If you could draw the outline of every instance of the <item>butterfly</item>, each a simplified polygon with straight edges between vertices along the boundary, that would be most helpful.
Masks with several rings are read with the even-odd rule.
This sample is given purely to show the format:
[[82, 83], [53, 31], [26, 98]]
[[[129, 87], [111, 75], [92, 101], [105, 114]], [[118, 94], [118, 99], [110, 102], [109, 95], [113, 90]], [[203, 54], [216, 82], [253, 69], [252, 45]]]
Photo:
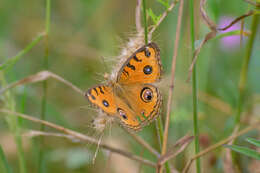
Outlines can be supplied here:
[[155, 119], [159, 114], [160, 108], [162, 101], [162, 97], [157, 87], [152, 84], [159, 81], [162, 72], [160, 56], [160, 51], [158, 47], [155, 43], [150, 43], [145, 45], [140, 48], [128, 58], [126, 60], [117, 72], [116, 75], [115, 80], [103, 85], [99, 85], [89, 89], [85, 95], [90, 102], [102, 110], [108, 116], [117, 117], [122, 125], [130, 129], [137, 131], [147, 124]]

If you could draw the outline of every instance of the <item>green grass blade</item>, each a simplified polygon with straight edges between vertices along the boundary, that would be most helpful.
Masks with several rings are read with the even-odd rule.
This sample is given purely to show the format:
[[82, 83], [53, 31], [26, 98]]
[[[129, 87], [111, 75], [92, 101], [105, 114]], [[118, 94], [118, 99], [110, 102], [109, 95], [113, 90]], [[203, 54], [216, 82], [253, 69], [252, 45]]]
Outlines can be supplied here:
[[[44, 63], [43, 65], [46, 70], [50, 69], [49, 68], [48, 66], [49, 52], [49, 45], [48, 38], [50, 30], [50, 26], [51, 8], [51, 0], [46, 0], [46, 6], [45, 25], [46, 38], [45, 43], [45, 52]], [[44, 120], [46, 119], [47, 103], [47, 91], [48, 85], [47, 81], [44, 81], [43, 84], [43, 93], [41, 111], [41, 119]], [[47, 172], [46, 171], [46, 167], [44, 159], [45, 157], [45, 153], [43, 146], [41, 149], [40, 148], [39, 157], [39, 173]], [[39, 140], [39, 145], [43, 145], [44, 137], [42, 136]], [[43, 124], [39, 127], [41, 131], [45, 131], [45, 127]]]
[[247, 138], [246, 140], [250, 143], [258, 147], [260, 147], [260, 140], [258, 140], [251, 138]]
[[[217, 34], [217, 36], [211, 40], [215, 40], [223, 38], [229, 36], [240, 35], [240, 32], [242, 31], [238, 30], [233, 30], [235, 31], [231, 31], [223, 33]], [[251, 34], [245, 32], [243, 35], [248, 36]]]
[[0, 156], [1, 162], [2, 162], [4, 167], [5, 167], [7, 173], [12, 173], [12, 170], [8, 163], [3, 150], [0, 144]]
[[260, 160], [260, 153], [254, 150], [250, 149], [249, 148], [235, 145], [225, 145], [225, 147], [230, 148], [230, 149], [239, 153], [255, 159]]
[[42, 33], [36, 37], [28, 46], [27, 44], [27, 47], [21, 51], [16, 55], [14, 57], [8, 58], [5, 62], [0, 65], [0, 70], [4, 70], [5, 69], [10, 68], [14, 65], [15, 65], [18, 60], [25, 54], [31, 50], [43, 37], [45, 34], [46, 33]]
[[[198, 117], [198, 106], [197, 87], [197, 82], [196, 75], [197, 77], [196, 70], [196, 64], [195, 64], [193, 69], [192, 76], [192, 88], [193, 106], [193, 124], [195, 140], [194, 139], [195, 145], [195, 152], [196, 154], [199, 153], [200, 149], [199, 142], [199, 136]], [[192, 56], [195, 49], [195, 36], [194, 17], [194, 4], [193, 0], [190, 0], [189, 3], [190, 22], [190, 30], [191, 40]], [[198, 157], [196, 160], [196, 169], [197, 173], [200, 173], [201, 171], [200, 160]]]

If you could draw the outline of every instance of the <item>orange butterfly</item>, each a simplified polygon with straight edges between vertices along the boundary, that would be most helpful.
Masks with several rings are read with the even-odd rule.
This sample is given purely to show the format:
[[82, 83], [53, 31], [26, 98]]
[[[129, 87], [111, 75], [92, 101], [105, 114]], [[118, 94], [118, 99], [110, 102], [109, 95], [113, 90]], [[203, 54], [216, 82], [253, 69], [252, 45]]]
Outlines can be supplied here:
[[142, 127], [155, 119], [159, 113], [160, 108], [162, 100], [159, 89], [151, 84], [159, 81], [162, 72], [161, 67], [160, 55], [160, 51], [158, 47], [155, 43], [150, 43], [143, 46], [130, 56], [122, 66], [116, 75], [115, 81], [109, 82], [105, 85], [101, 85], [91, 88], [86, 92], [86, 96], [90, 102], [98, 107], [109, 116], [113, 116], [119, 118], [122, 125], [134, 130], [140, 130]]

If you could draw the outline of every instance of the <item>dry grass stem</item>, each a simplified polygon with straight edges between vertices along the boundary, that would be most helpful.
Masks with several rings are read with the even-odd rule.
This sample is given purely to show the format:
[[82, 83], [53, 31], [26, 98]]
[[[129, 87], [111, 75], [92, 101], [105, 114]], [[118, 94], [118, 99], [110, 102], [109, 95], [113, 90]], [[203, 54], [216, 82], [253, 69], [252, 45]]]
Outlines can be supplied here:
[[245, 128], [237, 133], [232, 135], [225, 139], [209, 147], [195, 155], [188, 161], [183, 170], [182, 173], [187, 173], [192, 163], [195, 159], [204, 155], [229, 142], [246, 133], [254, 129], [259, 127], [260, 125], [260, 121], [258, 120], [257, 122], [250, 125], [249, 127]]
[[143, 29], [141, 23], [141, 6], [142, 0], [137, 0], [136, 10], [136, 14], [135, 18], [136, 22], [136, 31], [139, 33], [143, 31]]
[[225, 31], [226, 30], [241, 20], [254, 14], [256, 13], [252, 10], [249, 11], [249, 12], [243, 15], [238, 17], [232, 21], [226, 26], [221, 28], [217, 28], [218, 31]]
[[79, 140], [74, 137], [73, 136], [60, 133], [46, 132], [34, 130], [30, 130], [30, 131], [24, 133], [23, 136], [32, 138], [35, 137], [41, 136], [54, 137], [60, 137], [68, 139], [74, 142], [78, 142]]
[[[167, 149], [168, 137], [168, 133], [170, 121], [170, 117], [172, 101], [172, 95], [173, 93], [175, 76], [176, 62], [178, 51], [179, 40], [181, 32], [180, 33], [181, 27], [182, 18], [183, 10], [183, 4], [184, 4], [183, 0], [181, 0], [180, 3], [178, 14], [178, 19], [176, 33], [174, 47], [174, 52], [172, 60], [171, 75], [170, 88], [169, 86], [167, 105], [167, 111], [165, 121], [164, 131], [163, 138], [162, 148], [161, 155], [163, 155], [166, 153]], [[159, 172], [163, 172], [161, 168]]]
[[160, 157], [160, 153], [153, 148], [145, 141], [137, 135], [134, 133], [124, 128], [125, 131], [129, 134], [140, 144], [149, 151], [157, 157], [159, 158]]
[[148, 40], [151, 40], [153, 32], [155, 31], [157, 27], [158, 27], [168, 14], [175, 6], [179, 1], [180, 0], [173, 0], [175, 1], [171, 3], [169, 7], [162, 15], [158, 21], [152, 28], [148, 34]]
[[164, 155], [161, 156], [158, 160], [158, 165], [162, 165], [169, 160], [175, 157], [180, 153], [191, 143], [194, 138], [194, 136], [192, 136], [186, 135], [176, 142], [176, 144], [171, 148], [173, 149], [169, 149], [169, 152]]
[[8, 85], [8, 86], [0, 90], [0, 95], [9, 89], [13, 88], [20, 85], [24, 85], [30, 83], [34, 83], [46, 80], [49, 78], [52, 78], [57, 80], [63, 83], [71, 88], [75, 91], [82, 95], [84, 95], [84, 92], [82, 91], [77, 87], [71, 83], [59, 76], [51, 72], [47, 71], [42, 71], [37, 73], [33, 75], [32, 75], [20, 80]]
[[[91, 143], [97, 145], [98, 145], [98, 140], [80, 133], [63, 127], [53, 123], [35, 118], [21, 113], [15, 112], [5, 109], [0, 109], [0, 112], [5, 113], [11, 116], [14, 116], [23, 118], [27, 120], [33, 121], [33, 122], [42, 124], [49, 127], [53, 128], [66, 134], [70, 135], [76, 139], [77, 139], [83, 142]], [[138, 156], [133, 154], [129, 152], [118, 149], [106, 144], [102, 143], [101, 142], [99, 146], [104, 149], [108, 150], [112, 152], [117, 153], [130, 159], [135, 160], [142, 163], [152, 167], [156, 167], [156, 165], [154, 162], [150, 161]]]
[[200, 4], [200, 13], [203, 20], [210, 29], [211, 31], [208, 33], [207, 33], [205, 37], [198, 47], [196, 49], [193, 55], [193, 60], [189, 68], [187, 82], [190, 81], [191, 76], [193, 69], [198, 57], [199, 52], [200, 54], [201, 49], [206, 43], [217, 35], [217, 31], [224, 31], [226, 30], [238, 22], [245, 18], [254, 14], [256, 13], [254, 11], [250, 11], [247, 13], [243, 15], [238, 17], [232, 21], [226, 26], [221, 28], [217, 28], [217, 26], [208, 16], [205, 9], [204, 10], [205, 3], [206, 5], [206, 0], [202, 0]]

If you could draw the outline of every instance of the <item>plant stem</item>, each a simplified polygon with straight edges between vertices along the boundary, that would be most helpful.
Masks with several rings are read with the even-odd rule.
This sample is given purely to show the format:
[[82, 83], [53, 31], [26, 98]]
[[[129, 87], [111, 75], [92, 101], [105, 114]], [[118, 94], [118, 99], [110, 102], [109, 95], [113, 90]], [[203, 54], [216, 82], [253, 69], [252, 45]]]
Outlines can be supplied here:
[[147, 18], [146, 11], [146, 0], [143, 0], [143, 15], [144, 25], [145, 39], [145, 44], [148, 44], [148, 30], [147, 24], [147, 20], [146, 16]]
[[259, 20], [259, 15], [257, 14], [253, 16], [251, 27], [251, 35], [249, 36], [248, 45], [247, 43], [246, 53], [244, 58], [242, 67], [240, 75], [239, 90], [239, 96], [238, 101], [237, 112], [235, 120], [235, 125], [239, 125], [240, 121], [241, 115], [243, 108], [245, 96], [246, 86], [248, 74], [248, 69], [250, 60], [252, 53], [254, 41], [256, 36], [257, 28]]
[[[176, 66], [178, 51], [179, 43], [181, 32], [181, 27], [183, 12], [184, 0], [181, 0], [178, 12], [177, 26], [175, 35], [175, 39], [173, 52], [174, 52], [173, 54], [171, 66], [171, 77], [170, 84], [168, 92], [167, 108], [165, 120], [164, 130], [162, 148], [161, 155], [167, 154], [166, 153], [167, 151], [168, 137], [170, 122], [171, 115], [172, 101], [174, 87]], [[158, 171], [162, 172], [162, 168]]]
[[[193, 124], [195, 140], [195, 151], [196, 155], [200, 151], [199, 144], [199, 135], [197, 111], [197, 100], [198, 102], [197, 95], [197, 89], [196, 70], [196, 64], [194, 64], [194, 66], [192, 74], [192, 86], [193, 104]], [[194, 5], [193, 4], [193, 0], [190, 0], [189, 8], [190, 16], [190, 35], [191, 39], [192, 55], [195, 50], [195, 40], [194, 23], [194, 13], [193, 9]], [[200, 173], [200, 160], [198, 157], [196, 160], [196, 167], [197, 173]]]
[[[44, 66], [45, 70], [48, 70], [48, 62], [49, 52], [48, 39], [50, 28], [50, 23], [51, 5], [51, 0], [46, 0], [46, 11], [45, 28], [46, 35], [45, 38], [45, 51], [44, 62]], [[44, 120], [46, 119], [46, 112], [47, 94], [47, 90], [48, 84], [46, 79], [43, 83], [43, 91], [41, 115], [41, 119]], [[43, 161], [44, 156], [44, 152], [43, 148], [40, 148], [39, 157], [39, 171], [40, 173], [43, 172], [44, 168]], [[44, 146], [43, 145], [44, 141], [44, 137], [42, 136], [39, 141], [40, 141], [40, 145]], [[45, 126], [42, 124], [41, 123], [40, 130], [44, 132], [45, 130]]]

